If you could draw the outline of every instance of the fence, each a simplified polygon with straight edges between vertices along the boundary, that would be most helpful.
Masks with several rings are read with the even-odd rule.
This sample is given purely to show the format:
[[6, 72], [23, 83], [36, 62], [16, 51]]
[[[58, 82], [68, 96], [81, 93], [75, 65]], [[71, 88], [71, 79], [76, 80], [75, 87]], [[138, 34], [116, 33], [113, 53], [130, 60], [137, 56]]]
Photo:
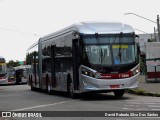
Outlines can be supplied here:
[[148, 59], [144, 60], [146, 61], [146, 82], [160, 82], [160, 58], [154, 58], [152, 59]]

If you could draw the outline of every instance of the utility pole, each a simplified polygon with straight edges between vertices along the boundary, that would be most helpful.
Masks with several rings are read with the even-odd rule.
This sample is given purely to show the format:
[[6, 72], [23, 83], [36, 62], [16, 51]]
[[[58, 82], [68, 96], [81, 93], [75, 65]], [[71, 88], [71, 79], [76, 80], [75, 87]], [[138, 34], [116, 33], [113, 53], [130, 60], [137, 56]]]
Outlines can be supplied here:
[[156, 41], [160, 42], [160, 32], [159, 19], [159, 15], [157, 15], [157, 24], [158, 36], [158, 40]]
[[156, 33], [156, 28], [154, 26], [154, 37], [156, 42], [157, 42]]

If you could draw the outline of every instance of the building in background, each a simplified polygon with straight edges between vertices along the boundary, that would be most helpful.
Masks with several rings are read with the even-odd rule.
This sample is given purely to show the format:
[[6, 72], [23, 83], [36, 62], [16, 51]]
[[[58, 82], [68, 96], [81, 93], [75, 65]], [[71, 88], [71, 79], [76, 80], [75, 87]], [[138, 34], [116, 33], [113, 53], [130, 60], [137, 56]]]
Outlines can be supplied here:
[[146, 43], [152, 41], [156, 40], [155, 39], [154, 34], [152, 33], [150, 34], [138, 34], [139, 38], [138, 37], [137, 41], [140, 47], [141, 55], [144, 56], [145, 56], [146, 52]]

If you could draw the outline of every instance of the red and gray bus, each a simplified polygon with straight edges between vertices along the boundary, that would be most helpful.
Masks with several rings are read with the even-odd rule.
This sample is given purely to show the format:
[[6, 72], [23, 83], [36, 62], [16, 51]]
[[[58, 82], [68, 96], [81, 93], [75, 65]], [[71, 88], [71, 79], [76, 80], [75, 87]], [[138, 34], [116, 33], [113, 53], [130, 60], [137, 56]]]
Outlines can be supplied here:
[[34, 44], [28, 49], [26, 58], [27, 64], [31, 64], [31, 72], [28, 77], [29, 85], [31, 86], [31, 90], [35, 90], [37, 88], [42, 90], [46, 90], [49, 94], [53, 91], [61, 91], [68, 92], [71, 97], [75, 97], [75, 95], [79, 93], [96, 92], [113, 92], [116, 97], [122, 97], [126, 89], [130, 89], [138, 87], [139, 65], [139, 58], [138, 54], [137, 45], [135, 41], [136, 36], [133, 28], [129, 25], [116, 22], [82, 22], [80, 23], [74, 24], [57, 32], [47, 35], [39, 39], [37, 43]]
[[1, 56], [0, 57], [0, 84], [8, 84], [7, 70], [5, 58]]

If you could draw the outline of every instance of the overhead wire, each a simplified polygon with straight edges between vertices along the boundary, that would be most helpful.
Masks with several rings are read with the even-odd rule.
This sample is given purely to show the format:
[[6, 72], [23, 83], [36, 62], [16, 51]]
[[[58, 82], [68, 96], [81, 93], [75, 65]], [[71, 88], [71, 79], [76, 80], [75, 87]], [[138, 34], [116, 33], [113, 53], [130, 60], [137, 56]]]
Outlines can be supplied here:
[[42, 35], [34, 33], [25, 32], [13, 29], [2, 27], [0, 27], [0, 29], [10, 31], [19, 33], [24, 34], [35, 36], [42, 36]]

